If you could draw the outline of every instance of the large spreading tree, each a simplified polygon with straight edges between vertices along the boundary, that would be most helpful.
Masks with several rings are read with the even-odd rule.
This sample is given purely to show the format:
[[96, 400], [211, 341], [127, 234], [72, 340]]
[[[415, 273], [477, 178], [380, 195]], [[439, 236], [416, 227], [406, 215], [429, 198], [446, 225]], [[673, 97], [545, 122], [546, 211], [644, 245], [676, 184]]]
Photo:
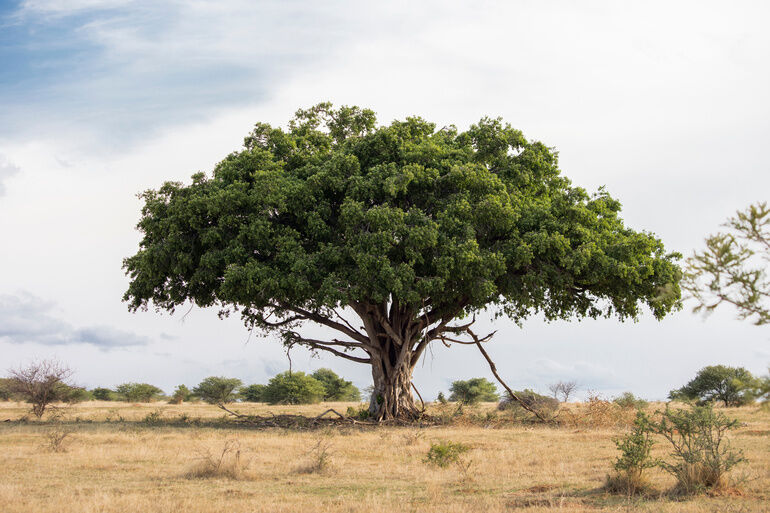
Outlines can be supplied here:
[[[171, 311], [188, 301], [202, 307], [217, 306], [224, 315], [237, 310], [249, 328], [280, 335], [286, 345], [299, 345], [371, 366], [374, 385], [369, 409], [376, 419], [407, 418], [420, 415], [412, 394], [412, 372], [431, 341], [485, 341], [470, 330], [471, 316], [480, 311], [519, 321], [539, 312], [548, 320], [605, 316], [636, 319], [645, 303], [658, 320], [680, 304], [678, 255], [666, 252], [660, 240], [649, 233], [630, 230], [619, 217], [620, 203], [602, 190], [591, 196], [559, 174], [556, 152], [539, 142], [533, 142], [499, 119], [485, 118], [462, 133], [452, 126], [436, 129], [436, 125], [415, 117], [378, 127], [372, 110], [322, 104], [298, 112], [285, 130], [259, 122], [245, 140], [243, 149], [227, 156], [210, 174], [194, 174], [189, 185], [171, 181], [142, 194], [144, 205], [138, 228], [144, 234], [138, 252], [123, 263], [131, 282], [124, 298], [132, 310], [149, 307]], [[338, 335], [316, 339], [307, 334], [308, 323], [330, 328]]]

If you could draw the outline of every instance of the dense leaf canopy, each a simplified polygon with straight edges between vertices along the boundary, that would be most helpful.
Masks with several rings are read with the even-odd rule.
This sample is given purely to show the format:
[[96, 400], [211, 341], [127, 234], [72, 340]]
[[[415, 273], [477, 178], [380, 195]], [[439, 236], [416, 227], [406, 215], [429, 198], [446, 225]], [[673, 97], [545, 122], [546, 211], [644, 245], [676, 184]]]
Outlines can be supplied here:
[[679, 271], [676, 254], [667, 254], [660, 240], [650, 234], [628, 229], [619, 217], [620, 203], [602, 190], [591, 196], [560, 174], [555, 151], [539, 142], [532, 142], [500, 120], [485, 118], [464, 132], [450, 126], [437, 130], [434, 124], [415, 117], [378, 127], [372, 111], [324, 104], [299, 112], [286, 130], [259, 123], [245, 139], [244, 148], [227, 156], [210, 174], [195, 174], [190, 185], [170, 181], [141, 195], [145, 203], [138, 227], [144, 236], [138, 253], [124, 261], [131, 283], [124, 298], [133, 310], [153, 304], [168, 311], [188, 300], [200, 306], [218, 305], [223, 311], [240, 310], [248, 324], [267, 330], [283, 330], [300, 320], [332, 319], [334, 307], [397, 302], [424, 316], [455, 318], [488, 307], [517, 321], [540, 311], [547, 319], [608, 315], [636, 318], [643, 303], [660, 319], [679, 303]]

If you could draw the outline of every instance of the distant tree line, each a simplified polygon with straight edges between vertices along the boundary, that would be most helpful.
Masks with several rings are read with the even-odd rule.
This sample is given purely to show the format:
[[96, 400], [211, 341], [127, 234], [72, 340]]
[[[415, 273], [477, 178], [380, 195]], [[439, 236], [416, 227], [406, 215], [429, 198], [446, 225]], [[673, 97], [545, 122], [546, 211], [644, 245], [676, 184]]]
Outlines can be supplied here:
[[[311, 373], [285, 371], [274, 376], [265, 384], [244, 384], [240, 379], [217, 376], [207, 377], [190, 390], [185, 384], [177, 386], [169, 397], [160, 388], [147, 383], [127, 382], [113, 388], [97, 387], [90, 390], [75, 385], [71, 380], [72, 372], [69, 368], [54, 360], [43, 360], [9, 371], [7, 378], [0, 378], [0, 401], [23, 401], [31, 404], [33, 414], [41, 418], [47, 407], [55, 403], [75, 403], [89, 400], [138, 402], [167, 401], [172, 404], [194, 401], [201, 401], [213, 404], [224, 404], [234, 402], [263, 402], [273, 404], [309, 404], [324, 401], [361, 401], [361, 393], [358, 388], [329, 369], [323, 368]], [[756, 377], [745, 368], [715, 365], [702, 368], [692, 380], [680, 388], [670, 391], [669, 399], [702, 405], [720, 403], [728, 408], [750, 404], [757, 400], [770, 400], [770, 376]], [[485, 378], [452, 381], [448, 400], [442, 391], [436, 400], [440, 403], [457, 402], [460, 406], [486, 402], [499, 402], [499, 409], [514, 409], [522, 406], [506, 394], [501, 398], [495, 385]], [[561, 401], [565, 403], [577, 388], [577, 383], [561, 381], [548, 386], [552, 396], [541, 395], [528, 388], [514, 393], [528, 405], [541, 411], [555, 411]], [[611, 400], [622, 407], [644, 409], [648, 402], [627, 392]]]
[[214, 404], [236, 402], [264, 402], [272, 404], [307, 404], [325, 401], [361, 401], [361, 395], [358, 388], [329, 369], [321, 368], [310, 374], [302, 372], [282, 372], [271, 378], [267, 384], [256, 384], [244, 385], [241, 379], [210, 375], [190, 390], [185, 384], [177, 386], [169, 397], [158, 387], [148, 383], [132, 382], [123, 383], [113, 388], [97, 387], [89, 390], [73, 384], [71, 380], [72, 370], [55, 360], [42, 360], [17, 369], [11, 369], [7, 378], [0, 378], [0, 401], [23, 401], [33, 404], [32, 411], [39, 418], [52, 403], [74, 403], [91, 400], [110, 401], [122, 401], [136, 403], [166, 400], [174, 405], [190, 401], [202, 401]]

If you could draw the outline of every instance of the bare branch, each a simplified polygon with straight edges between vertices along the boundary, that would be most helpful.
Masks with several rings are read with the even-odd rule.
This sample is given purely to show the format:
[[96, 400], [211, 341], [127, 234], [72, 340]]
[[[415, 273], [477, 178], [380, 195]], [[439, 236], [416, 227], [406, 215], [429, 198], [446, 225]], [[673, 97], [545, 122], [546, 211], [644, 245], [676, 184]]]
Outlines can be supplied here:
[[[511, 398], [517, 402], [526, 410], [534, 414], [539, 419], [544, 422], [550, 422], [545, 418], [540, 413], [520, 399], [515, 393], [502, 379], [497, 372], [496, 367], [494, 363], [482, 345], [482, 341], [474, 332], [467, 328], [466, 331], [472, 338], [482, 354], [487, 361], [493, 374], [496, 378], [506, 390]], [[494, 332], [482, 338], [486, 340], [490, 339]]]

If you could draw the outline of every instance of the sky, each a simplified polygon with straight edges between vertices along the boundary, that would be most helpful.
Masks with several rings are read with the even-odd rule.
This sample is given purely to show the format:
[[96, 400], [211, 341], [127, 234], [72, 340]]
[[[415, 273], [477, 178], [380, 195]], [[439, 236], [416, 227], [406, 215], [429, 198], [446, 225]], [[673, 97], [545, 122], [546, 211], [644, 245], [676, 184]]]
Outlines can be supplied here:
[[[121, 298], [128, 284], [121, 261], [138, 250], [139, 192], [204, 171], [237, 149], [256, 121], [285, 126], [296, 110], [323, 101], [372, 108], [382, 124], [411, 115], [463, 129], [484, 116], [502, 117], [529, 137], [558, 149], [562, 173], [591, 192], [602, 186], [622, 202], [627, 225], [657, 234], [669, 249], [689, 255], [735, 211], [768, 198], [770, 167], [766, 156], [770, 131], [770, 6], [767, 2], [457, 1], [394, 2], [285, 0], [281, 1], [0, 0], [0, 371], [52, 356], [74, 368], [76, 382], [89, 388], [143, 380], [170, 391], [178, 384], [194, 385], [208, 375], [225, 375], [256, 384], [287, 368], [288, 360], [279, 341], [249, 334], [236, 318], [219, 320], [214, 310], [184, 309], [173, 315], [150, 312], [129, 313]], [[479, 319], [480, 330], [498, 330], [487, 349], [510, 386], [544, 391], [558, 380], [576, 380], [584, 397], [590, 391], [609, 397], [627, 390], [650, 399], [663, 399], [707, 364], [737, 365], [763, 375], [770, 364], [770, 330], [740, 320], [727, 308], [706, 318], [691, 313], [692, 303], [658, 323], [648, 312], [637, 323], [608, 319], [547, 323], [536, 315], [519, 327], [507, 320]], [[483, 357], [471, 346], [444, 347], [436, 341], [415, 373], [415, 385], [428, 400], [455, 380], [492, 376]], [[291, 358], [294, 371], [330, 367], [363, 388], [372, 382], [368, 367], [294, 348]]]

